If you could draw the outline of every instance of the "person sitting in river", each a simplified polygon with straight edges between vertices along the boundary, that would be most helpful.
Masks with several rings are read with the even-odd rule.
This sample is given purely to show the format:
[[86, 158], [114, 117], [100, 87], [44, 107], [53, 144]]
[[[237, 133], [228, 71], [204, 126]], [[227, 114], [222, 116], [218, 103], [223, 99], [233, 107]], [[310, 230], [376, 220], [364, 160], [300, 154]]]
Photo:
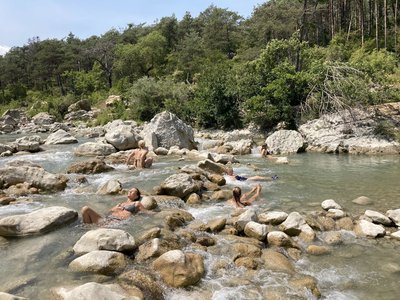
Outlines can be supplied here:
[[133, 150], [128, 157], [126, 162], [128, 166], [128, 168], [133, 169], [151, 168], [153, 162], [153, 158], [149, 157], [147, 157], [147, 155], [149, 151], [147, 147], [145, 146], [145, 142], [141, 139], [138, 143], [139, 148]]
[[234, 187], [232, 191], [233, 196], [234, 197], [226, 201], [228, 204], [233, 206], [236, 208], [243, 208], [243, 207], [251, 205], [258, 197], [262, 188], [260, 184], [258, 184], [258, 185], [248, 192], [242, 195], [240, 187]]
[[260, 151], [261, 155], [261, 157], [264, 157], [269, 159], [276, 158], [271, 155], [273, 154], [272, 150], [270, 150], [269, 151], [268, 146], [267, 144], [263, 144], [261, 147]]
[[247, 177], [238, 175], [234, 173], [232, 168], [231, 167], [227, 167], [226, 170], [226, 174], [233, 179], [240, 181], [248, 181], [246, 180], [253, 181], [266, 181], [279, 179], [277, 175], [269, 176], [259, 176], [259, 175]]
[[140, 201], [141, 199], [141, 194], [138, 188], [133, 188], [129, 190], [127, 198], [129, 198], [124, 202], [120, 203], [112, 208], [110, 213], [108, 215], [104, 216], [101, 215], [88, 206], [84, 206], [81, 210], [82, 217], [83, 223], [92, 224], [92, 223], [96, 224], [104, 222], [113, 221], [117, 221], [126, 220], [134, 214], [141, 211], [146, 211], [145, 207], [144, 207]]

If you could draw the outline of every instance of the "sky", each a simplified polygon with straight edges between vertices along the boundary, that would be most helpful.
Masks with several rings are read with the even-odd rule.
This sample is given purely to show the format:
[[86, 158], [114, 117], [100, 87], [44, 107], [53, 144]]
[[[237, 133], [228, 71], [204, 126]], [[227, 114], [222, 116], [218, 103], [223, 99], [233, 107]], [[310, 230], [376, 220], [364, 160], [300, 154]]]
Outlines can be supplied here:
[[0, 0], [0, 56], [12, 47], [22, 46], [28, 43], [28, 39], [39, 36], [40, 40], [51, 39], [63, 39], [71, 32], [82, 40], [94, 35], [100, 35], [113, 28], [118, 30], [125, 28], [127, 24], [151, 24], [165, 16], [170, 16], [174, 14], [180, 21], [187, 10], [194, 17], [211, 5], [231, 10], [244, 17], [250, 17], [254, 7], [266, 1], [264, 0], [217, 0], [211, 1], [203, 0], [77, 0]]

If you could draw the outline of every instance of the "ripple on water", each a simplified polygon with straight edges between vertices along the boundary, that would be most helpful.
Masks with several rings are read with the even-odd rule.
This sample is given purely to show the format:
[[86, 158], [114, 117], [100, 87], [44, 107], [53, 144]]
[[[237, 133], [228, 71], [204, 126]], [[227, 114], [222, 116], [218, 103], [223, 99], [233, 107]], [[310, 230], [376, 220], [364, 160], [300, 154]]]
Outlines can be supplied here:
[[0, 216], [4, 216], [22, 214], [30, 213], [31, 212], [44, 207], [44, 203], [34, 202], [27, 202], [25, 203], [20, 203], [12, 204], [4, 206], [0, 206]]

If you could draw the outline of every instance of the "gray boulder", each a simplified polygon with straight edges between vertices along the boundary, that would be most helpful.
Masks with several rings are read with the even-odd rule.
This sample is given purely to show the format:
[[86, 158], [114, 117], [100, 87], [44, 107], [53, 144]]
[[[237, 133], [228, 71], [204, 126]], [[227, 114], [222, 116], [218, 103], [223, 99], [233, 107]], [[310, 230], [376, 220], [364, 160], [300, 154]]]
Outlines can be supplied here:
[[45, 191], [51, 191], [64, 190], [66, 187], [68, 179], [64, 175], [58, 174], [53, 174], [46, 171], [42, 168], [38, 166], [20, 165], [22, 166], [7, 166], [0, 169], [0, 186], [4, 188], [21, 183], [27, 182], [32, 186]]
[[87, 142], [87, 143], [82, 144], [77, 147], [74, 152], [76, 156], [106, 156], [116, 152], [116, 151], [115, 147], [110, 144], [102, 143]]
[[110, 180], [100, 186], [96, 193], [99, 194], [103, 195], [110, 194], [117, 194], [121, 192], [122, 190], [122, 184], [117, 180], [114, 179]]
[[128, 125], [119, 125], [106, 133], [105, 138], [108, 143], [112, 145], [118, 150], [126, 150], [139, 147], [138, 146], [138, 142], [141, 138], [132, 131], [132, 127]]
[[200, 187], [193, 178], [189, 175], [184, 173], [180, 173], [172, 175], [166, 179], [161, 185], [161, 193], [158, 194], [164, 194], [174, 196], [181, 198], [184, 198], [190, 194], [199, 191]]
[[40, 146], [42, 143], [41, 137], [37, 135], [33, 135], [35, 136], [26, 136], [16, 139], [15, 142], [11, 143], [12, 147], [13, 147], [18, 151], [38, 152], [42, 150]]
[[32, 117], [32, 120], [35, 125], [46, 125], [53, 124], [55, 121], [55, 117], [45, 112], [41, 112]]
[[8, 236], [15, 237], [39, 234], [51, 231], [58, 227], [65, 225], [77, 219], [78, 213], [74, 210], [63, 207], [55, 206], [40, 209], [27, 214], [9, 216], [4, 218], [0, 219], [0, 236]]
[[89, 231], [82, 236], [76, 243], [73, 248], [74, 252], [79, 255], [82, 254], [97, 250], [105, 250], [123, 252], [128, 252], [133, 251], [136, 247], [135, 240], [130, 234], [125, 231], [118, 229], [99, 228], [94, 230]]
[[114, 170], [114, 168], [106, 164], [103, 160], [95, 158], [96, 159], [90, 159], [88, 160], [75, 163], [69, 166], [67, 170], [67, 173], [71, 173], [90, 174], [95, 174], [109, 171]]
[[358, 236], [374, 238], [379, 237], [381, 237], [385, 235], [385, 228], [381, 225], [377, 225], [372, 223], [365, 220], [360, 220], [360, 222], [355, 226], [354, 231]]
[[79, 272], [83, 272], [96, 273], [106, 275], [111, 275], [122, 272], [127, 264], [124, 254], [118, 252], [102, 250], [96, 250], [85, 254], [79, 257], [74, 260], [69, 264], [69, 268], [74, 271]]
[[364, 215], [371, 219], [373, 223], [380, 224], [387, 226], [393, 225], [392, 224], [392, 220], [388, 217], [376, 211], [370, 210], [366, 210]]
[[69, 300], [120, 300], [124, 299], [129, 300], [142, 300], [144, 295], [138, 295], [137, 297], [129, 295], [126, 291], [117, 284], [109, 284], [105, 285], [94, 282], [90, 282], [74, 288], [59, 288], [54, 291], [57, 297], [56, 299]]
[[80, 110], [89, 111], [91, 110], [91, 106], [90, 101], [86, 99], [82, 99], [72, 104], [68, 107], [68, 113], [78, 111]]
[[141, 133], [147, 145], [155, 149], [159, 147], [169, 148], [173, 146], [177, 146], [180, 148], [186, 148], [190, 150], [196, 148], [196, 144], [194, 140], [194, 132], [191, 126], [186, 124], [175, 115], [169, 112], [165, 111], [154, 116], [152, 120], [147, 124], [145, 124]]
[[302, 227], [307, 224], [306, 223], [304, 218], [297, 212], [293, 212], [288, 215], [288, 216], [284, 222], [280, 225], [280, 229], [290, 236], [294, 236], [299, 235], [302, 231]]
[[306, 147], [305, 141], [300, 133], [296, 131], [292, 130], [280, 130], [275, 132], [266, 139], [266, 143], [271, 151], [275, 154], [288, 153], [294, 153], [303, 152]]
[[46, 140], [45, 144], [67, 144], [76, 143], [79, 141], [69, 133], [62, 129], [60, 129], [55, 132], [49, 135]]
[[396, 209], [394, 210], [389, 210], [386, 212], [386, 216], [387, 216], [397, 225], [395, 226], [400, 226], [400, 209]]

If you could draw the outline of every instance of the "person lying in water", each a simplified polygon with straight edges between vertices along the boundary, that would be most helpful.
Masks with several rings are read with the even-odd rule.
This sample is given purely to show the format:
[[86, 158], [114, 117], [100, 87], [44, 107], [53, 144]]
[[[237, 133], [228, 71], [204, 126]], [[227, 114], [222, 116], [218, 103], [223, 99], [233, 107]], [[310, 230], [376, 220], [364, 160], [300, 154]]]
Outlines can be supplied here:
[[146, 211], [146, 210], [140, 201], [141, 199], [141, 194], [138, 188], [133, 188], [129, 190], [127, 198], [129, 198], [124, 202], [120, 203], [112, 208], [110, 214], [103, 216], [98, 213], [88, 206], [84, 206], [81, 210], [82, 217], [83, 223], [92, 224], [92, 223], [97, 224], [102, 222], [113, 221], [119, 221], [127, 219], [134, 214], [140, 211]]
[[232, 168], [228, 167], [227, 169], [226, 167], [226, 174], [233, 179], [235, 179], [239, 181], [248, 181], [246, 180], [253, 181], [263, 181], [274, 180], [278, 179], [278, 177], [277, 175], [269, 176], [257, 176], [259, 175], [249, 177], [241, 176], [234, 173]]
[[259, 196], [262, 187], [259, 183], [258, 185], [248, 192], [242, 195], [240, 187], [234, 187], [232, 191], [233, 196], [234, 197], [226, 201], [228, 204], [233, 206], [236, 208], [243, 208], [243, 207], [251, 205]]
[[153, 158], [151, 157], [147, 157], [147, 155], [149, 151], [145, 144], [144, 140], [140, 140], [138, 143], [139, 148], [133, 150], [128, 157], [126, 162], [128, 166], [128, 168], [133, 169], [138, 169], [149, 168], [151, 167], [153, 162]]

